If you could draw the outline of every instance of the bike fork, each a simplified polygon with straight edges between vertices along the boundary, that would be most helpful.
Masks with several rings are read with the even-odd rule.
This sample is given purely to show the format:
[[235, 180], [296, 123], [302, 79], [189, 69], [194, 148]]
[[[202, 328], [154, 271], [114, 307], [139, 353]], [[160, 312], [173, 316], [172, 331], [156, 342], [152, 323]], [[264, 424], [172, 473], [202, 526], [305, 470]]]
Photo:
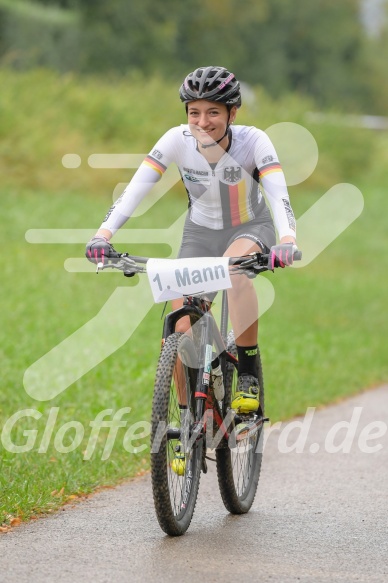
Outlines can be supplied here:
[[[205, 439], [204, 423], [205, 405], [208, 395], [211, 375], [212, 353], [212, 316], [206, 312], [199, 321], [197, 325], [201, 325], [201, 336], [199, 360], [199, 366], [197, 380], [197, 384], [194, 397], [195, 397], [196, 408], [194, 433], [196, 434], [196, 439]], [[207, 445], [204, 442], [204, 447]]]

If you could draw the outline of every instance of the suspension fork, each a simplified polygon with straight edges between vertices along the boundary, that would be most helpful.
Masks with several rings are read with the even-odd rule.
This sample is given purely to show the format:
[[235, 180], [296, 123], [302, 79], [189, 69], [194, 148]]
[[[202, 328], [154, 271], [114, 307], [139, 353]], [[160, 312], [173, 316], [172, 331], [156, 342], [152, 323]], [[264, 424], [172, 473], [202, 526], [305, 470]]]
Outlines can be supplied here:
[[204, 422], [205, 405], [208, 395], [211, 371], [213, 338], [213, 318], [211, 314], [206, 311], [196, 325], [200, 327], [200, 343], [199, 366], [197, 378], [197, 384], [194, 397], [195, 397], [196, 408], [194, 433], [196, 433], [199, 439], [203, 433]]

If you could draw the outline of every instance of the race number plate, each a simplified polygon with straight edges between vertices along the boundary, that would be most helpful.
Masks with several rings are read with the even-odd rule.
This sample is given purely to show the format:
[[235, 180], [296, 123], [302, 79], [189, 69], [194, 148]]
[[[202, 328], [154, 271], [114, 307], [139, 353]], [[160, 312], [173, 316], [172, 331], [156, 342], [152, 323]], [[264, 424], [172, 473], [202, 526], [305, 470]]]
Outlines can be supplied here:
[[204, 258], [172, 259], [149, 259], [147, 263], [147, 272], [155, 302], [157, 303], [179, 298], [186, 295], [218, 291], [232, 287], [229, 271], [229, 259], [225, 257], [212, 258], [206, 257]]

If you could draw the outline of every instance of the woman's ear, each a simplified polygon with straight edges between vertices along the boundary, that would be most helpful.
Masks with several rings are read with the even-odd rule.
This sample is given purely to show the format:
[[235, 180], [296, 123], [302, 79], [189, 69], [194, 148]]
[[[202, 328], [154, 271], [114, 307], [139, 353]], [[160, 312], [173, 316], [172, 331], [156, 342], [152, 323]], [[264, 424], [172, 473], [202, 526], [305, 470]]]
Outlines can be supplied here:
[[230, 124], [234, 122], [236, 117], [237, 111], [237, 106], [233, 106], [230, 110], [229, 115], [229, 122]]

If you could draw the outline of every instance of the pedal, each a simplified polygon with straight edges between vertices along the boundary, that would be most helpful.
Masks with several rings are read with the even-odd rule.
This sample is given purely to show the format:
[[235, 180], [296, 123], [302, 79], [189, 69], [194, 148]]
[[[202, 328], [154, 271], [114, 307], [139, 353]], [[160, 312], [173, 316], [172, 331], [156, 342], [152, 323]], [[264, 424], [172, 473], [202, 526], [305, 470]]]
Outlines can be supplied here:
[[237, 425], [235, 429], [235, 437], [236, 441], [240, 441], [244, 439], [252, 437], [260, 430], [266, 418], [260, 417], [256, 419], [251, 421], [243, 422]]

